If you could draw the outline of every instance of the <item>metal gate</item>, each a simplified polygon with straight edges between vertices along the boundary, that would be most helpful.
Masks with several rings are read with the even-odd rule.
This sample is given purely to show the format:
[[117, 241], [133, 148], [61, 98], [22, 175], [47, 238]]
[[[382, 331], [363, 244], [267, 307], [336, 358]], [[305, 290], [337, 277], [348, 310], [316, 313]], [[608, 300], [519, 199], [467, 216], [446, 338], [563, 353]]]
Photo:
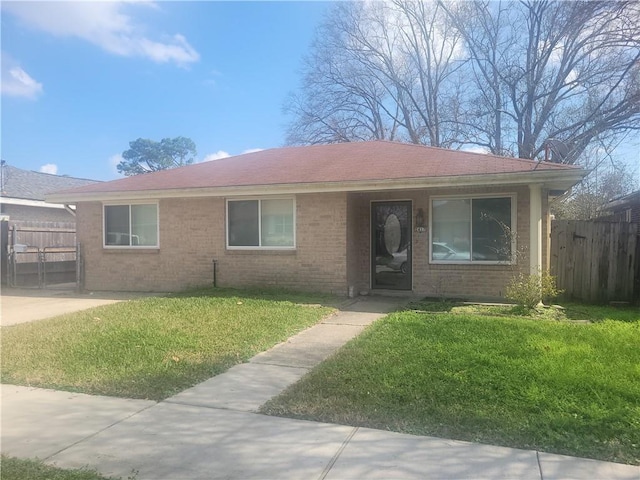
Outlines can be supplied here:
[[37, 222], [36, 226], [22, 224], [12, 224], [9, 229], [6, 250], [6, 262], [3, 266], [6, 273], [5, 278], [7, 285], [14, 287], [39, 288], [61, 287], [81, 289], [80, 247], [75, 241], [75, 225], [46, 222]]

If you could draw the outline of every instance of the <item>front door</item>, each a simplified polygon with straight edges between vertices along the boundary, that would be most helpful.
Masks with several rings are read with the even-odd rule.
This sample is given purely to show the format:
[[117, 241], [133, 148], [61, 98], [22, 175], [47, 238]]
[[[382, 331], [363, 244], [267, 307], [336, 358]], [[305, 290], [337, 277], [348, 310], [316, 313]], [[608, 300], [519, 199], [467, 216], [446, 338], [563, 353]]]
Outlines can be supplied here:
[[390, 201], [388, 202], [371, 202], [371, 223], [372, 227], [371, 252], [372, 288], [385, 289], [412, 290], [412, 259], [411, 254], [412, 224], [412, 206], [410, 201]]

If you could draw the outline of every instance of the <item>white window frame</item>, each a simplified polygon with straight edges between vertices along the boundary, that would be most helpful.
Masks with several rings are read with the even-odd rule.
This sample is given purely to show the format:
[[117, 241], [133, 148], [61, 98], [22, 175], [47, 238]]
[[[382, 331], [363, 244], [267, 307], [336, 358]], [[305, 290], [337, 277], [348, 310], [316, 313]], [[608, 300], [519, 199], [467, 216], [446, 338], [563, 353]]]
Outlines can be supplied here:
[[[429, 264], [446, 265], [512, 265], [516, 263], [517, 235], [517, 193], [510, 193], [471, 194], [467, 195], [449, 195], [431, 196], [429, 200], [429, 241], [428, 256]], [[473, 199], [490, 199], [493, 198], [511, 198], [511, 258], [507, 260], [469, 260], [458, 260], [454, 261], [440, 260], [433, 260], [433, 202], [437, 200], [470, 200], [470, 209], [473, 209]], [[470, 238], [473, 242], [473, 223], [471, 218], [470, 223]]]
[[[297, 227], [297, 209], [296, 198], [292, 196], [262, 196], [258, 197], [248, 197], [226, 198], [225, 208], [226, 248], [230, 250], [295, 250], [297, 245], [297, 237], [296, 233]], [[262, 200], [291, 200], [293, 205], [293, 246], [265, 246], [261, 245], [262, 241]], [[258, 239], [259, 245], [255, 246], [232, 246], [229, 242], [229, 203], [237, 201], [258, 201]]]
[[[154, 249], [156, 250], [160, 248], [160, 235], [159, 230], [160, 210], [158, 201], [140, 201], [128, 202], [122, 201], [124, 202], [115, 202], [103, 203], [102, 214], [102, 240], [104, 249]], [[131, 205], [156, 205], [156, 236], [157, 240], [156, 245], [106, 245], [106, 208], [113, 206], [129, 206], [129, 238], [131, 238], [132, 225], [131, 224]]]

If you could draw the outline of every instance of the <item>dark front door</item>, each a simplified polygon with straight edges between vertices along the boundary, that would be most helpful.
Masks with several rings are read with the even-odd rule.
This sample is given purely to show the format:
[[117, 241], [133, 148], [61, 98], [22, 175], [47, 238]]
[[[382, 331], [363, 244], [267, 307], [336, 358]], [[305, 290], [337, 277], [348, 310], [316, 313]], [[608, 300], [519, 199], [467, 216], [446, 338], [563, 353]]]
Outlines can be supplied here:
[[412, 264], [411, 249], [412, 227], [412, 207], [410, 201], [392, 201], [390, 202], [371, 202], [371, 221], [372, 229], [371, 252], [372, 288], [385, 289], [412, 290]]

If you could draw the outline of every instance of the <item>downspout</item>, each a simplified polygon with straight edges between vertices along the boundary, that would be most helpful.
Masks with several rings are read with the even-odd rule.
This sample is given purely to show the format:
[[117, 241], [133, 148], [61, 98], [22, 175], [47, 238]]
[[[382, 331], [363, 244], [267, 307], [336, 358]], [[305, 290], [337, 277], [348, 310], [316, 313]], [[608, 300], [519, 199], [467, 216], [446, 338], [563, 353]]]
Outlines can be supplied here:
[[71, 215], [75, 217], [76, 215], [76, 210], [72, 208], [70, 204], [64, 204], [64, 209], [71, 214]]
[[530, 226], [529, 252], [530, 260], [530, 274], [535, 275], [539, 275], [543, 269], [542, 258], [542, 205], [542, 186], [539, 184], [529, 184], [530, 204], [529, 208]]

